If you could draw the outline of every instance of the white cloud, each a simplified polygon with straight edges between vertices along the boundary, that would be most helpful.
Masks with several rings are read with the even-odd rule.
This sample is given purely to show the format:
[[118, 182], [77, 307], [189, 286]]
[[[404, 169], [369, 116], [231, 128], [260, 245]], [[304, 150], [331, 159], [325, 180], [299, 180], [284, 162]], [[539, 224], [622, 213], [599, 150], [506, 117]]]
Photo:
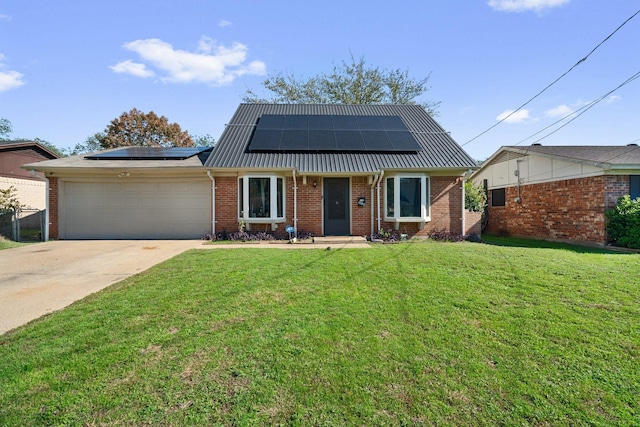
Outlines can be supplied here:
[[11, 16], [3, 14], [0, 14], [0, 21], [9, 21], [11, 20]]
[[232, 24], [232, 22], [225, 20], [221, 20], [218, 22], [218, 26], [220, 27], [224, 27], [231, 26]]
[[[159, 39], [146, 39], [125, 43], [124, 48], [138, 54], [141, 59], [146, 64], [137, 64], [130, 61], [124, 61], [134, 65], [144, 65], [143, 71], [153, 72], [146, 67], [154, 67], [161, 80], [166, 83], [205, 83], [213, 85], [224, 85], [233, 82], [237, 77], [245, 75], [265, 75], [266, 67], [262, 61], [246, 62], [248, 49], [244, 44], [234, 43], [229, 47], [219, 44], [214, 40], [207, 37], [202, 37], [195, 52], [174, 49], [172, 45]], [[125, 63], [121, 63], [111, 67], [116, 72], [114, 68]]]
[[4, 59], [4, 55], [0, 53], [0, 92], [3, 92], [12, 89], [18, 88], [26, 83], [23, 79], [23, 75], [16, 71], [11, 70], [3, 71], [4, 65], [1, 63]]
[[507, 123], [522, 123], [529, 119], [530, 119], [530, 114], [529, 116], [530, 111], [526, 109], [521, 109], [514, 113], [513, 114], [513, 110], [507, 110], [502, 113], [496, 117], [497, 122], [503, 120]]
[[550, 118], [557, 118], [564, 117], [576, 111], [572, 108], [564, 104], [563, 104], [551, 109], [550, 109], [545, 112], [545, 115]]
[[612, 95], [604, 101], [606, 105], [610, 105], [618, 101], [622, 100], [622, 97], [621, 97], [617, 95]]
[[488, 5], [497, 11], [510, 12], [521, 12], [530, 11], [541, 12], [542, 10], [561, 6], [572, 1], [570, 0], [489, 0]]
[[139, 77], [145, 78], [154, 76], [155, 74], [152, 70], [148, 70], [144, 64], [139, 63], [135, 63], [130, 60], [128, 60], [109, 67], [109, 68], [115, 72], [121, 74], [129, 74], [134, 76]]

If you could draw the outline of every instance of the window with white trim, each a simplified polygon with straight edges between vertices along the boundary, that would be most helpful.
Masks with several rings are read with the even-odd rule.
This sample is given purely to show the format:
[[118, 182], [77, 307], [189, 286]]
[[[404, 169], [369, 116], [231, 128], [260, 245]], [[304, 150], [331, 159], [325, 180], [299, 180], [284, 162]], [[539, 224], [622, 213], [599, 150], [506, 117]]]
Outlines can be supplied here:
[[389, 221], [404, 222], [423, 222], [430, 220], [429, 197], [429, 179], [426, 175], [420, 174], [401, 174], [385, 178], [385, 220]]
[[261, 222], [284, 221], [285, 211], [285, 197], [284, 178], [276, 176], [244, 176], [239, 178], [238, 183], [238, 198], [239, 202], [238, 211], [238, 217], [253, 222]]

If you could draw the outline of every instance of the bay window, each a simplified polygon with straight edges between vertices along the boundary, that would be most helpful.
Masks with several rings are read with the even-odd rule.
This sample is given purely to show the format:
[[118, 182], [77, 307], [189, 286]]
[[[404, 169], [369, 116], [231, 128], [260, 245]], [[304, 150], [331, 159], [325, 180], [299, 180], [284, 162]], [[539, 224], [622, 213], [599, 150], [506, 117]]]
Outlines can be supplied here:
[[238, 179], [238, 198], [239, 202], [238, 211], [238, 217], [243, 219], [248, 222], [280, 222], [284, 221], [285, 209], [285, 199], [284, 178], [276, 176], [245, 176]]
[[429, 180], [426, 175], [418, 174], [400, 174], [385, 178], [385, 220], [399, 222], [424, 222], [430, 220], [429, 203]]

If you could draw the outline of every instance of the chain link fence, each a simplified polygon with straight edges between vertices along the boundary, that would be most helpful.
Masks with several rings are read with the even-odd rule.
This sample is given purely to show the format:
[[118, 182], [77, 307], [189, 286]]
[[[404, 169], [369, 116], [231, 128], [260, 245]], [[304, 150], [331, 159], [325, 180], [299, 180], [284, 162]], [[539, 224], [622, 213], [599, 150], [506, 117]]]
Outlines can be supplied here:
[[8, 210], [0, 210], [0, 236], [18, 242], [32, 242], [43, 241], [45, 233], [46, 210], [24, 209], [19, 211]]

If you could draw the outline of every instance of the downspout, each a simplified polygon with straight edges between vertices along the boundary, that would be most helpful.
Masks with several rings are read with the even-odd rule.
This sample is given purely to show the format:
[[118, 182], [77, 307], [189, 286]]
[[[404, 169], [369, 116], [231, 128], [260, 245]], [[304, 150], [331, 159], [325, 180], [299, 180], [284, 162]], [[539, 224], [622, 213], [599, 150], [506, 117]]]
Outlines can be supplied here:
[[377, 185], [377, 200], [378, 220], [378, 230], [382, 229], [381, 228], [381, 206], [380, 189], [380, 185], [383, 179], [384, 174], [384, 170], [380, 170], [380, 174], [379, 179]]
[[216, 217], [215, 212], [215, 179], [211, 174], [210, 170], [207, 170], [207, 174], [211, 181], [212, 182], [211, 187], [211, 194], [212, 204], [211, 209], [212, 207], [211, 213], [212, 217], [211, 224], [211, 231], [212, 235], [215, 235], [216, 231], [215, 230]]
[[465, 190], [465, 183], [467, 178], [467, 174], [465, 173], [462, 177], [461, 183], [462, 191], [461, 190], [462, 196], [462, 218], [461, 222], [462, 228], [462, 233], [461, 233], [463, 237], [466, 237], [466, 216], [465, 201], [466, 197]]
[[298, 233], [297, 224], [297, 185], [296, 172], [296, 168], [294, 168], [293, 171], [293, 179], [294, 201], [294, 219], [293, 217], [294, 225], [294, 235], [297, 242], [297, 231]]
[[370, 200], [371, 208], [371, 237], [373, 240], [373, 236], [375, 232], [374, 227], [375, 229], [375, 207], [374, 190], [378, 182], [381, 177], [382, 176], [378, 174], [374, 174], [374, 177], [372, 181], [371, 188]]

